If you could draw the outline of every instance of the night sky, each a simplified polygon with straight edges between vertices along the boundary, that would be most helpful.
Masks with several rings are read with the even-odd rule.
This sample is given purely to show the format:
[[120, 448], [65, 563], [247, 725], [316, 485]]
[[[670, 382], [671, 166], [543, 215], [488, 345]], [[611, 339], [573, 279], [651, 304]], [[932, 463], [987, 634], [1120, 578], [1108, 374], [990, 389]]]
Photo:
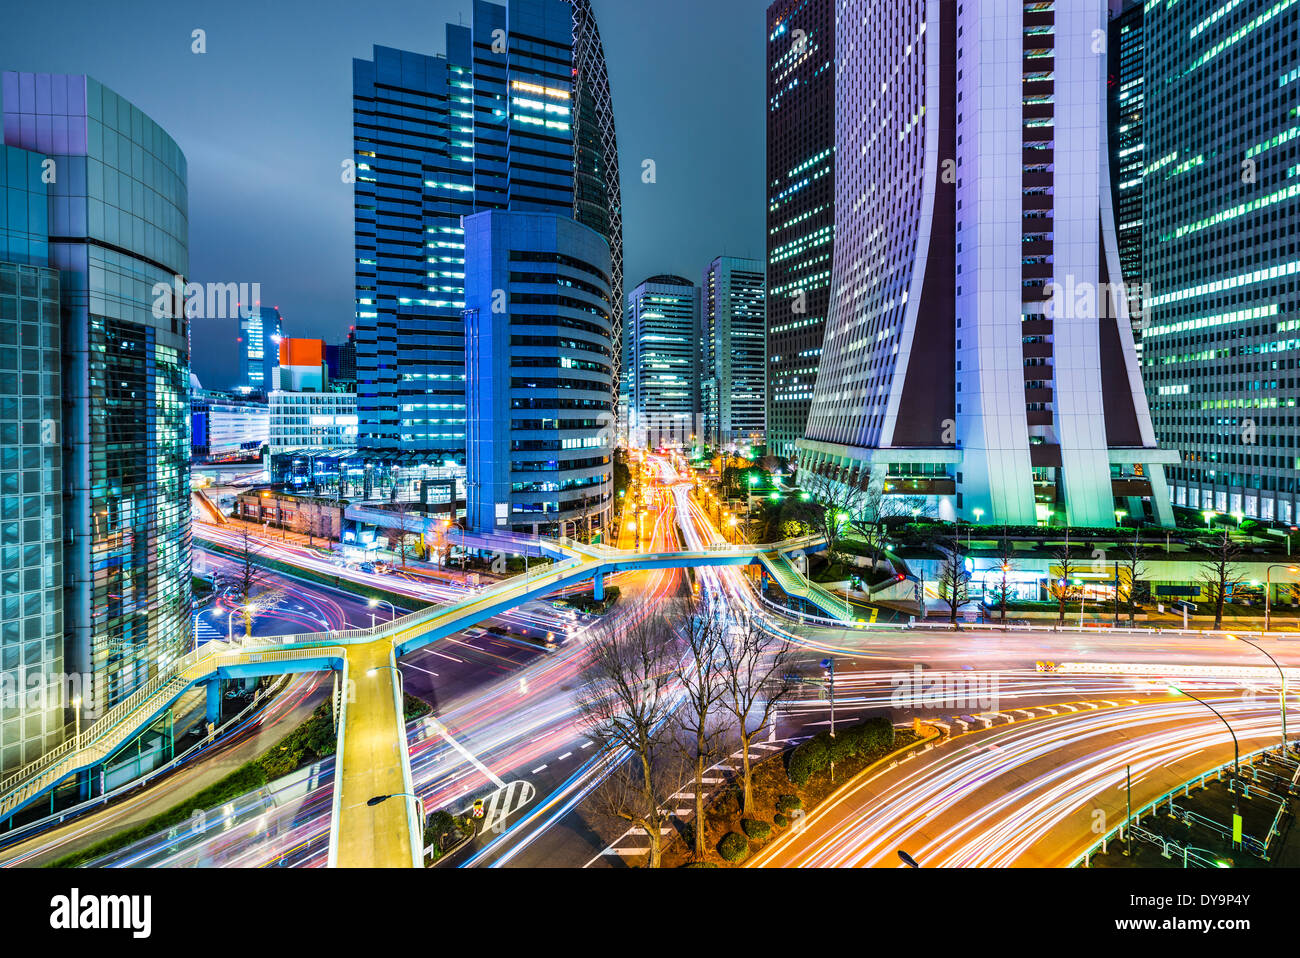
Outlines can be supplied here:
[[[352, 187], [341, 182], [341, 162], [351, 155], [351, 59], [370, 56], [374, 44], [443, 54], [444, 22], [471, 22], [471, 0], [357, 0], [178, 2], [174, 0], [61, 0], [47, 4], [24, 4], [21, 15], [7, 15], [0, 37], [0, 70], [90, 74], [147, 112], [176, 139], [189, 161], [190, 279], [197, 282], [261, 282], [263, 303], [280, 307], [289, 334], [341, 340], [352, 322]], [[764, 253], [764, 12], [769, 0], [594, 0], [609, 66], [623, 172], [627, 289], [653, 273], [676, 272], [698, 281], [710, 258], [723, 253], [761, 258]], [[192, 364], [206, 387], [229, 387], [237, 373], [234, 320], [195, 322]], [[642, 184], [642, 160], [656, 160], [658, 183]], [[191, 31], [206, 30], [207, 53], [191, 53]]]

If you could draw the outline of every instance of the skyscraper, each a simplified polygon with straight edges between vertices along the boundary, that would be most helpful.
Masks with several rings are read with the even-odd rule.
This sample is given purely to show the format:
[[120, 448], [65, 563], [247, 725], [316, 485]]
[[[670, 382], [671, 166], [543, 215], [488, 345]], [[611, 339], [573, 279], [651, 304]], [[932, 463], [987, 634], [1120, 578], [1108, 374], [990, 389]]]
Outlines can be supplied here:
[[810, 410], [828, 312], [835, 224], [835, 0], [778, 0], [767, 9], [767, 339], [766, 425], [771, 452], [787, 458], [794, 456], [796, 440], [802, 438]]
[[236, 388], [240, 393], [266, 395], [273, 388], [274, 372], [278, 365], [279, 343], [283, 337], [282, 318], [279, 310], [273, 307], [263, 307], [258, 304], [240, 304], [241, 313], [239, 324], [239, 343], [240, 377]]
[[496, 211], [466, 218], [466, 323], [468, 390], [467, 522], [472, 530], [506, 529], [551, 535], [594, 534], [604, 529], [612, 506], [614, 327], [608, 242], [597, 232], [561, 215]]
[[1113, 526], [1117, 504], [1133, 517], [1148, 509], [1161, 524], [1173, 522], [1162, 465], [1178, 455], [1157, 448], [1134, 351], [1115, 236], [1107, 168], [1105, 83], [1105, 8], [1092, 0], [1060, 0], [991, 9], [972, 3], [907, 3], [878, 18], [868, 0], [841, 0], [836, 44], [837, 216], [831, 311], [800, 466], [850, 485], [922, 490], [929, 510], [943, 517], [984, 517], [993, 522]]
[[1268, 4], [1147, 5], [1143, 25], [1145, 77], [1143, 212], [1145, 241], [1144, 280], [1152, 290], [1144, 332], [1144, 371], [1159, 437], [1185, 451], [1184, 462], [1172, 470], [1171, 483], [1177, 505], [1295, 523], [1299, 433], [1295, 408], [1300, 397], [1295, 355], [1300, 346], [1300, 266], [1296, 232], [1300, 217], [1300, 128], [1295, 107], [1300, 89], [1300, 5], [1292, 1]]
[[700, 354], [700, 291], [689, 279], [672, 275], [656, 275], [642, 282], [628, 295], [625, 320], [625, 360], [631, 373], [627, 376], [631, 390], [629, 424], [631, 443], [654, 446], [670, 442], [684, 445], [701, 432], [698, 391]]
[[605, 234], [618, 259], [614, 272], [621, 278], [621, 217], [612, 113], [599, 36], [588, 3], [559, 0], [513, 0], [506, 6], [475, 0], [473, 27], [447, 25], [444, 56], [429, 56], [376, 46], [373, 61], [354, 61], [354, 138], [356, 155], [357, 369], [362, 451], [463, 468], [465, 456], [464, 272], [465, 256], [462, 217], [493, 209], [551, 213], [573, 217]]
[[702, 356], [699, 388], [704, 437], [710, 443], [726, 443], [761, 439], [765, 432], [766, 401], [765, 270], [762, 261], [723, 256], [714, 259], [705, 272], [701, 288], [701, 340]]
[[1144, 310], [1142, 299], [1142, 254], [1143, 232], [1142, 201], [1142, 174], [1145, 153], [1143, 135], [1144, 75], [1142, 30], [1144, 3], [1140, 0], [1125, 0], [1121, 10], [1110, 22], [1108, 56], [1109, 168], [1120, 266], [1129, 292], [1129, 312], [1135, 321], [1133, 325], [1137, 355], [1141, 358], [1140, 318]]
[[[114, 705], [188, 647], [190, 640], [190, 482], [188, 329], [181, 307], [155, 311], [156, 288], [169, 289], [188, 271], [186, 159], [177, 145], [149, 116], [95, 80], [84, 76], [7, 73], [3, 74], [4, 142], [41, 155], [53, 173], [48, 183], [49, 266], [58, 270], [61, 310], [62, 474], [46, 452], [40, 471], [24, 472], [21, 508], [37, 507], [37, 495], [62, 487], [64, 669], [93, 681], [81, 705], [87, 713]], [[48, 368], [44, 385], [24, 374], [23, 390], [50, 389]]]
[[63, 741], [65, 712], [71, 697], [59, 678], [64, 674], [63, 514], [59, 428], [61, 424], [61, 342], [58, 271], [49, 267], [48, 204], [43, 155], [0, 144], [0, 509], [5, 519], [3, 547], [0, 551], [0, 687], [5, 695], [0, 707], [0, 775], [34, 760]]

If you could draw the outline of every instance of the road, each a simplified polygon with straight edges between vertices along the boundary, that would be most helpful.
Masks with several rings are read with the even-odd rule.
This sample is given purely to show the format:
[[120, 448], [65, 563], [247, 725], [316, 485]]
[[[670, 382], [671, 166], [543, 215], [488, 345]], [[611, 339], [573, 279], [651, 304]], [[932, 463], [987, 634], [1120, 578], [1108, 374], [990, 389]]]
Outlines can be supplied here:
[[[751, 860], [750, 867], [904, 867], [896, 852], [903, 849], [924, 867], [1066, 867], [1076, 860], [1104, 831], [1123, 821], [1125, 814], [1125, 766], [1132, 766], [1132, 805], [1137, 810], [1177, 786], [1234, 757], [1230, 735], [1222, 723], [1200, 704], [1158, 691], [1122, 699], [1114, 705], [1070, 711], [1035, 709], [1017, 723], [962, 735], [893, 768], [871, 770], [846, 785]], [[1279, 742], [1277, 703], [1199, 688], [1232, 725], [1244, 753]]]

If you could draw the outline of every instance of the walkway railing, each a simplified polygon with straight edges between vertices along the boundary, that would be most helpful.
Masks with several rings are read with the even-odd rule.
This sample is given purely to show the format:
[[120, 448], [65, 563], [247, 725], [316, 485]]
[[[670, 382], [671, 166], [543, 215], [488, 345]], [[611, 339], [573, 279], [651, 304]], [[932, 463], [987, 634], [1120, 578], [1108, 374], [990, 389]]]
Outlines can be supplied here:
[[98, 763], [139, 732], [143, 725], [192, 685], [225, 667], [302, 660], [306, 650], [314, 657], [346, 658], [345, 647], [308, 645], [305, 649], [284, 648], [277, 644], [253, 645], [237, 651], [223, 650], [226, 643], [210, 642], [175, 661], [168, 670], [154, 677], [77, 736], [0, 782], [0, 821], [31, 799], [81, 769]]
[[[1123, 841], [1126, 827], [1132, 827], [1134, 835], [1139, 835], [1141, 819], [1148, 814], [1155, 814], [1162, 805], [1169, 805], [1172, 810], [1174, 800], [1181, 792], [1184, 798], [1188, 796], [1193, 785], [1204, 787], [1208, 779], [1221, 779], [1224, 772], [1234, 769], [1234, 762], [1230, 760], [1202, 774], [1179, 784], [1134, 812], [1130, 820], [1108, 831], [1071, 863], [1069, 867], [1090, 867], [1090, 858], [1100, 850], [1105, 855], [1109, 841]], [[1267, 836], [1263, 841], [1243, 835], [1242, 844], [1262, 857], [1267, 855], [1267, 850], [1277, 832], [1282, 816], [1279, 811]], [[1262, 748], [1241, 757], [1237, 763], [1238, 767], [1251, 764], [1257, 757], [1279, 751], [1276, 746]], [[1156, 836], [1161, 842], [1167, 841]], [[1242, 768], [1243, 776], [1247, 771]], [[1187, 815], [1195, 813], [1183, 812]]]

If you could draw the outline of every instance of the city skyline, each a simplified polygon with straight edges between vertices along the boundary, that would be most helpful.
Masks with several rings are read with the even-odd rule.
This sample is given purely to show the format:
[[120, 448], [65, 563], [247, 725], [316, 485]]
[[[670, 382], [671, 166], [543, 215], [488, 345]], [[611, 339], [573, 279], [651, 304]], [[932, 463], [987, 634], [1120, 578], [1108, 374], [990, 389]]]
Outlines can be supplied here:
[[[621, 889], [631, 869], [778, 868], [806, 893], [814, 869], [879, 868], [868, 891], [937, 890], [968, 945], [998, 897], [1018, 908], [1010, 943], [1050, 941], [1033, 923], [1069, 932], [1248, 931], [1263, 906], [1240, 890], [1263, 874], [1271, 913], [1287, 891], [1270, 870], [1300, 866], [1300, 739], [1287, 719], [1300, 705], [1300, 378], [1300, 0], [390, 0], [377, 9], [286, 1], [201, 12], [149, 0], [114, 15], [67, 0], [63, 19], [0, 15], [46, 63], [0, 40], [0, 865], [23, 868], [10, 931], [47, 920], [51, 931], [195, 927], [193, 868], [246, 868], [271, 886], [277, 921], [320, 890], [287, 869], [335, 869], [339, 886], [395, 869], [569, 868]], [[518, 924], [512, 900], [470, 898], [452, 915]], [[424, 930], [419, 908], [364, 931], [372, 942]], [[125, 881], [119, 868], [145, 868], [140, 895], [91, 894]], [[977, 880], [995, 897], [950, 894]]]
[[[311, 47], [303, 48], [301, 11], [295, 5], [239, 3], [195, 12], [147, 0], [131, 18], [131, 29], [105, 5], [74, 0], [58, 8], [35, 8], [24, 13], [30, 32], [57, 32], [61, 42], [38, 55], [14, 32], [0, 35], [0, 61], [13, 70], [86, 72], [138, 104], [171, 131], [191, 161], [192, 281], [261, 283], [264, 304], [280, 309], [287, 334], [340, 342], [353, 324], [352, 185], [341, 182], [342, 162], [352, 156], [351, 62], [384, 45], [431, 55], [443, 53], [443, 24], [471, 23], [473, 0], [433, 0], [425, 4], [389, 3], [367, 8], [364, 30], [354, 24], [355, 7], [337, 0], [312, 5]], [[686, 0], [649, 5], [593, 0], [607, 55], [619, 126], [625, 232], [625, 293], [645, 276], [668, 272], [696, 276], [716, 255], [764, 256], [764, 0], [720, 0], [702, 5]], [[194, 372], [207, 388], [229, 389], [238, 378], [234, 319], [194, 323]], [[673, 67], [633, 55], [645, 43], [675, 50]], [[193, 30], [205, 29], [206, 54], [191, 53]], [[688, 215], [699, 221], [684, 242], [677, 238], [678, 225]], [[656, 183], [642, 183], [643, 161], [654, 160]]]

